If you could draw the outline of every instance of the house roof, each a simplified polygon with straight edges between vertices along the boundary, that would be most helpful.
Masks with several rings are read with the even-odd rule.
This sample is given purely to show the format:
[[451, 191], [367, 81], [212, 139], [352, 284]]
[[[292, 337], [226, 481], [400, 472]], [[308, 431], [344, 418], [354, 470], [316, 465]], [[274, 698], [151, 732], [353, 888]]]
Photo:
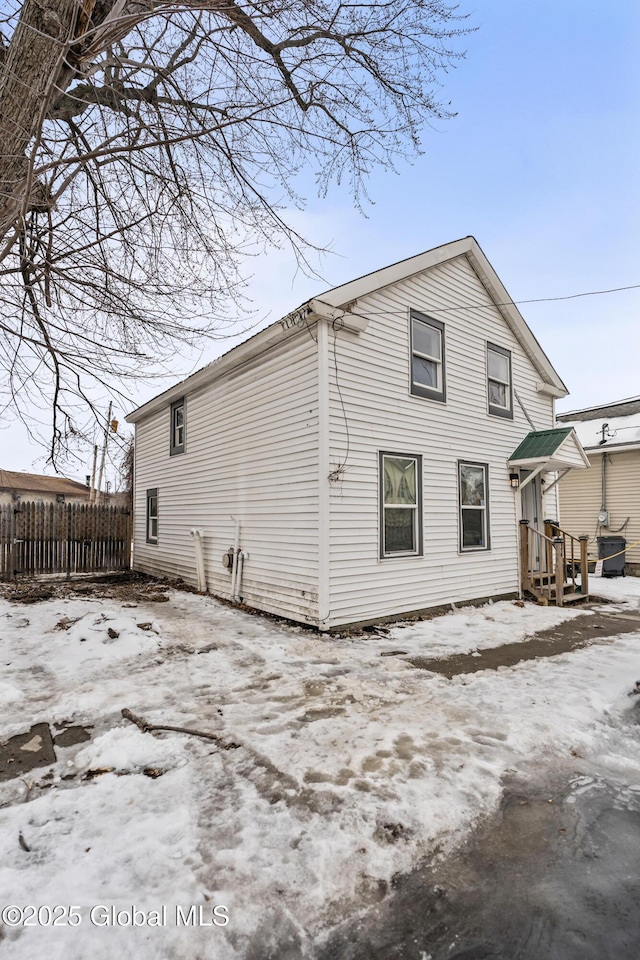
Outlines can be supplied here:
[[418, 255], [379, 269], [347, 283], [330, 289], [304, 303], [281, 320], [275, 322], [192, 375], [154, 398], [127, 416], [127, 422], [136, 423], [176, 399], [217, 379], [232, 369], [252, 360], [317, 319], [339, 319], [342, 326], [361, 333], [370, 322], [365, 309], [359, 314], [357, 307], [358, 301], [376, 291], [459, 257], [466, 258], [541, 378], [537, 385], [540, 392], [559, 397], [566, 396], [568, 390], [525, 321], [474, 237], [469, 236], [432, 249]]
[[556, 419], [564, 423], [569, 423], [575, 430], [586, 451], [593, 453], [622, 449], [637, 448], [640, 444], [640, 396], [621, 401], [559, 414]]
[[585, 468], [589, 466], [589, 461], [572, 426], [539, 431], [532, 431], [524, 438], [508, 460], [509, 465], [533, 469], [537, 466], [544, 465], [546, 470], [553, 471], [567, 469], [576, 467], [576, 453]]
[[62, 477], [55, 477], [10, 471], [0, 468], [0, 490], [6, 490], [18, 492], [24, 491], [36, 493], [47, 493], [56, 495], [60, 494], [77, 496], [81, 495], [88, 496], [89, 490], [85, 484]]

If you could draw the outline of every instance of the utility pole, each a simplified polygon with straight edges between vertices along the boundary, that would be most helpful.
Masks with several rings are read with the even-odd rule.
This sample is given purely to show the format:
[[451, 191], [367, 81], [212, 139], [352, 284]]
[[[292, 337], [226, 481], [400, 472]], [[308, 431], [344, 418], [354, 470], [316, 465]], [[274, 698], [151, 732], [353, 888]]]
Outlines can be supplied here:
[[91, 504], [95, 502], [95, 493], [96, 471], [97, 466], [98, 446], [97, 444], [94, 445], [93, 460], [93, 465], [92, 469], [90, 490], [89, 503]]
[[104, 438], [102, 450], [101, 459], [98, 477], [96, 497], [99, 499], [101, 495], [102, 482], [105, 463], [107, 444], [109, 431], [111, 427], [112, 411], [112, 402], [110, 402], [107, 415], [104, 434]]

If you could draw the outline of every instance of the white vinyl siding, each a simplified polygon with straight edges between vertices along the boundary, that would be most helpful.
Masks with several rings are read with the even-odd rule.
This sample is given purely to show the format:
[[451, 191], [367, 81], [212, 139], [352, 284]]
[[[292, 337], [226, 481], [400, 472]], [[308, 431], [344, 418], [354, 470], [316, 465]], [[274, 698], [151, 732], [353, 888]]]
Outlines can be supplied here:
[[[508, 458], [531, 428], [517, 402], [512, 420], [489, 416], [486, 403], [487, 387], [486, 340], [511, 350], [513, 384], [537, 429], [553, 428], [553, 401], [536, 390], [541, 378], [464, 256], [367, 296], [358, 302], [358, 313], [371, 317], [367, 328], [360, 336], [344, 331], [336, 339], [340, 393], [337, 388], [335, 365], [330, 364], [331, 418], [331, 467], [343, 462], [348, 440], [349, 457], [340, 479], [331, 484], [330, 625], [359, 621], [518, 590], [518, 561], [516, 499], [520, 494], [509, 486]], [[402, 451], [423, 456], [423, 555], [392, 562], [379, 558], [380, 528], [377, 459], [379, 450]], [[446, 318], [446, 404], [425, 402], [423, 398], [407, 395], [410, 311]], [[491, 487], [491, 551], [459, 552], [459, 516], [457, 466], [459, 460], [488, 464]]]
[[[197, 584], [194, 543], [188, 531], [202, 528], [207, 586], [212, 594], [230, 597], [231, 575], [222, 563], [222, 554], [234, 545], [235, 518], [240, 521], [240, 548], [246, 552], [242, 583], [242, 598], [247, 605], [302, 621], [314, 622], [317, 616], [318, 562], [318, 454], [317, 345], [306, 330], [297, 334], [283, 333], [283, 341], [261, 357], [186, 396], [188, 441], [184, 455], [169, 456], [170, 404], [136, 424], [135, 569]], [[157, 547], [145, 544], [145, 490], [159, 487], [160, 529]]]

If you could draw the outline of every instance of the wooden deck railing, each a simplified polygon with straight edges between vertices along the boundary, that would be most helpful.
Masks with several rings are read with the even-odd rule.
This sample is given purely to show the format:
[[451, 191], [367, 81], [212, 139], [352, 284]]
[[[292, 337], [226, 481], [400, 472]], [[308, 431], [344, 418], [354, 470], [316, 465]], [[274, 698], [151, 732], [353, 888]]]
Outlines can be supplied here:
[[[588, 596], [588, 583], [587, 536], [575, 537], [562, 529], [553, 521], [545, 521], [545, 534], [529, 526], [528, 520], [521, 520], [520, 525], [520, 575], [522, 592], [531, 594], [542, 602], [549, 603], [554, 601], [557, 606]], [[576, 583], [579, 572], [580, 584]]]

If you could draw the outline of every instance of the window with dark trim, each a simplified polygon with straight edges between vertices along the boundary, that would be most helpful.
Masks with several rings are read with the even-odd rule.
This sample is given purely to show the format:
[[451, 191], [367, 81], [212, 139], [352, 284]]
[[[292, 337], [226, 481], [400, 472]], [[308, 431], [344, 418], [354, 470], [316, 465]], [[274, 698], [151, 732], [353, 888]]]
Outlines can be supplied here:
[[149, 543], [158, 543], [158, 488], [147, 489], [146, 496], [146, 541]]
[[380, 499], [380, 558], [422, 555], [423, 550], [422, 537], [422, 492], [421, 488], [422, 462], [421, 456], [380, 452], [379, 457]]
[[490, 547], [488, 464], [458, 461], [459, 514], [459, 546], [461, 551], [486, 550]]
[[171, 413], [170, 420], [171, 424], [170, 447], [170, 454], [171, 456], [185, 452], [185, 430], [186, 426], [185, 417], [185, 400], [184, 397], [171, 403]]
[[490, 414], [513, 420], [512, 374], [511, 351], [491, 343], [487, 343], [487, 372], [488, 394], [488, 408]]
[[411, 383], [411, 391], [413, 395], [445, 402], [446, 398], [445, 343], [445, 331], [444, 324], [432, 318], [412, 310], [410, 314]]

